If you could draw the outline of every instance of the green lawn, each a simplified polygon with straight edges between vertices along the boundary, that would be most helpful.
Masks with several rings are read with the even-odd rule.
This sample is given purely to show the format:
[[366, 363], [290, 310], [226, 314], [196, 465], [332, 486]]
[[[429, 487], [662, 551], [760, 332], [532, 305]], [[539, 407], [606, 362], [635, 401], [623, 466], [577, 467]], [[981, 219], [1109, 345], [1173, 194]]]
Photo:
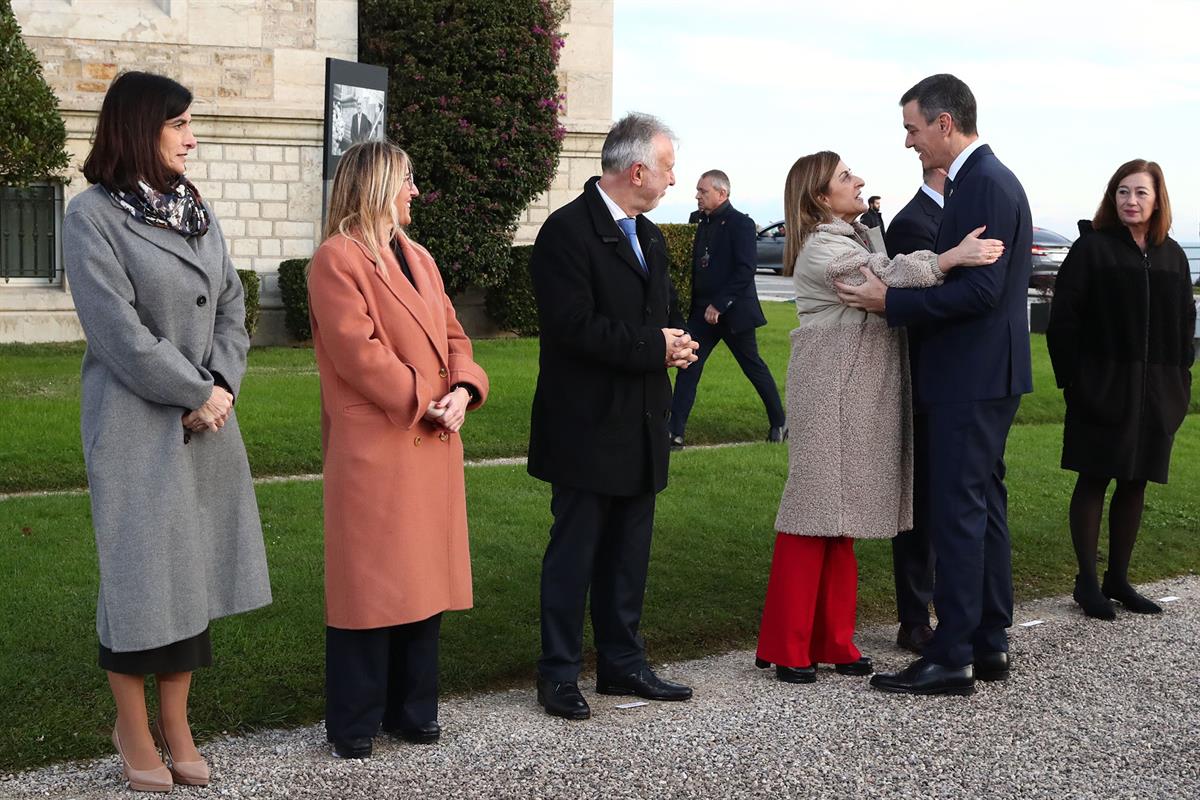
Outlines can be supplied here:
[[[0, 666], [0, 772], [110, 752], [111, 698], [95, 660], [94, 609], [97, 579], [87, 496], [82, 494], [0, 500], [0, 623], [4, 652]], [[759, 444], [715, 450], [686, 450], [672, 458], [671, 486], [660, 498], [643, 628], [655, 661], [684, 658], [752, 644], [756, 634], [773, 538], [772, 525], [786, 470], [786, 448]], [[215, 666], [196, 675], [192, 718], [198, 735], [308, 722], [321, 718], [323, 688], [321, 506], [319, 482], [285, 482], [258, 486], [275, 599], [269, 608], [214, 624]], [[538, 645], [537, 579], [549, 522], [548, 487], [526, 476], [523, 466], [470, 467], [467, 473], [476, 601], [472, 611], [448, 615], [443, 630], [443, 686], [452, 693], [508, 685], [531, 686]], [[77, 486], [83, 481], [77, 431], [79, 346], [0, 347], [0, 467], [1, 491]], [[1050, 379], [1041, 339], [1034, 344], [1038, 392], [1026, 398], [1009, 442], [1009, 488], [1017, 597], [1066, 593], [1074, 570], [1066, 528], [1066, 505], [1074, 476], [1059, 469], [1061, 400]], [[239, 409], [256, 473], [317, 471], [316, 379], [309, 350], [255, 349]], [[1200, 421], [1191, 417], [1177, 438], [1169, 487], [1151, 486], [1132, 577], [1139, 582], [1200, 569]], [[490, 405], [470, 419], [464, 435], [471, 456], [523, 453], [536, 359], [536, 341], [478, 342], [479, 359], [493, 376]], [[760, 438], [767, 426], [754, 392], [723, 349], [709, 365], [688, 433], [691, 442]], [[860, 543], [860, 615], [865, 623], [893, 618], [890, 553], [888, 542]], [[765, 354], [782, 382], [791, 306], [767, 304], [771, 325], [759, 335]]]
[[[79, 367], [82, 345], [0, 345], [0, 492], [83, 487], [86, 483], [78, 427]], [[318, 379], [311, 350], [294, 348], [255, 348], [251, 353], [248, 372], [238, 403], [238, 414], [254, 475], [264, 476], [320, 472]], [[476, 341], [477, 359], [490, 374], [493, 386], [488, 404], [469, 418], [465, 443], [468, 459], [522, 455], [527, 445], [530, 405], [537, 374], [537, 341], [530, 338]], [[755, 393], [723, 346], [707, 364], [687, 434], [690, 444], [756, 440], [766, 435], [767, 422]], [[1055, 390], [1043, 336], [1033, 337], [1035, 393], [1023, 400], [1017, 424], [1061, 422], [1063, 411], [1061, 393]], [[785, 381], [790, 332], [795, 318], [790, 303], [764, 303], [769, 325], [759, 331], [760, 347], [782, 390]], [[1200, 383], [1195, 381], [1192, 411], [1200, 410]]]

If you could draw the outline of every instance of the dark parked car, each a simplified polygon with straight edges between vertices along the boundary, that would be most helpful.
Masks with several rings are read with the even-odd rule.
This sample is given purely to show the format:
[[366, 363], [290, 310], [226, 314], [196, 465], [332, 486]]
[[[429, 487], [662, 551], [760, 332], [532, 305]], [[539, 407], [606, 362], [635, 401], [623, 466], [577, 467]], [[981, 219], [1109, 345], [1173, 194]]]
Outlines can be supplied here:
[[756, 265], [758, 269], [770, 269], [776, 274], [782, 274], [783, 266], [782, 262], [785, 237], [785, 226], [783, 221], [777, 221], [766, 226], [760, 230], [757, 236], [756, 252], [757, 250]]
[[1032, 233], [1032, 270], [1029, 287], [1047, 294], [1052, 292], [1057, 271], [1064, 261], [1073, 241], [1048, 229], [1034, 227]]

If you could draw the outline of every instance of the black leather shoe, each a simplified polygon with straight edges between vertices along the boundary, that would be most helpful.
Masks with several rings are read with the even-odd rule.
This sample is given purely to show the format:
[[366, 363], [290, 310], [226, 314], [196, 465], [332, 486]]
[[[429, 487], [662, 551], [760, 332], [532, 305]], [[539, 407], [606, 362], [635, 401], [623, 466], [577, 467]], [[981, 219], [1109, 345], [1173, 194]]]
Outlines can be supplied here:
[[572, 720], [584, 720], [590, 718], [590, 708], [582, 695], [575, 682], [557, 682], [539, 678], [537, 682], [537, 700], [545, 709], [548, 714]]
[[794, 684], [805, 684], [814, 683], [817, 678], [815, 665], [811, 665], [804, 667], [789, 667], [776, 665], [775, 669], [777, 679], [782, 682]]
[[1009, 654], [1003, 650], [985, 653], [975, 653], [974, 672], [976, 680], [991, 681], [1000, 681], [1008, 679], [1010, 668], [1010, 661]]
[[672, 701], [684, 701], [692, 698], [692, 688], [659, 678], [648, 666], [643, 666], [638, 671], [619, 676], [606, 676], [597, 674], [597, 690], [598, 694], [615, 695], [635, 695], [649, 700]]
[[786, 425], [781, 426], [770, 426], [767, 436], [766, 441], [772, 443], [783, 443], [788, 437], [788, 429]]
[[359, 737], [343, 739], [327, 735], [327, 739], [332, 745], [332, 755], [337, 758], [350, 759], [363, 759], [371, 757], [373, 741], [370, 737]]
[[669, 447], [671, 451], [678, 451], [684, 449], [685, 445], [683, 435], [673, 435], [669, 437]]
[[953, 695], [968, 695], [974, 692], [974, 671], [971, 665], [955, 668], [940, 665], [920, 657], [902, 671], [891, 673], [876, 673], [870, 680], [871, 686], [882, 691], [922, 695], [946, 694]]
[[384, 727], [383, 730], [388, 734], [414, 744], [431, 744], [439, 741], [441, 730], [440, 725], [436, 720], [421, 724], [413, 728], [402, 727], [392, 728]]
[[1132, 612], [1142, 614], [1158, 614], [1163, 611], [1160, 606], [1139, 593], [1125, 580], [1119, 581], [1111, 578], [1106, 571], [1101, 590], [1105, 598], [1120, 602], [1125, 609]]
[[1072, 597], [1081, 608], [1086, 616], [1109, 621], [1117, 619], [1114, 606], [1101, 591], [1094, 578], [1084, 579], [1082, 575], [1076, 574], [1075, 583]]
[[854, 662], [835, 664], [834, 669], [836, 673], [848, 676], [865, 676], [870, 675], [874, 672], [871, 657], [862, 656], [858, 660]]
[[933, 629], [927, 624], [910, 628], [900, 627], [897, 634], [896, 643], [898, 647], [920, 655], [924, 647], [933, 637]]

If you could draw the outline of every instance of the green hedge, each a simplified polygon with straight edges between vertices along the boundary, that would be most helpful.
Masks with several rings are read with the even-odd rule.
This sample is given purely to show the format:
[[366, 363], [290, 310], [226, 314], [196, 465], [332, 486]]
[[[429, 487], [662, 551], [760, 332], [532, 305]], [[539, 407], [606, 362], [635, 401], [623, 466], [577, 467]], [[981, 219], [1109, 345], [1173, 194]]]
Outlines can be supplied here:
[[281, 262], [278, 269], [280, 291], [285, 314], [285, 328], [292, 339], [300, 342], [309, 341], [312, 337], [309, 313], [307, 287], [307, 267], [310, 259], [292, 259]]
[[253, 270], [238, 269], [237, 272], [242, 284], [244, 292], [245, 314], [245, 320], [244, 324], [248, 334], [253, 337], [256, 329], [260, 313], [260, 299], [261, 279], [258, 273]]
[[568, 4], [559, 0], [359, 0], [358, 61], [389, 69], [387, 135], [411, 154], [420, 195], [415, 199], [410, 234], [436, 255], [448, 293], [453, 296], [470, 287], [492, 288], [503, 280], [508, 250], [520, 216], [532, 201], [549, 188], [556, 174], [564, 129], [559, 120], [565, 98], [558, 82], [558, 56], [564, 41], [559, 29]]
[[[538, 333], [537, 309], [529, 271], [532, 245], [512, 247], [507, 272], [500, 284], [488, 291], [486, 301], [488, 313], [500, 327], [523, 336], [532, 336]], [[680, 313], [686, 317], [690, 308], [691, 286], [691, 258], [696, 226], [691, 224], [660, 224], [668, 254], [670, 275], [679, 296]]]

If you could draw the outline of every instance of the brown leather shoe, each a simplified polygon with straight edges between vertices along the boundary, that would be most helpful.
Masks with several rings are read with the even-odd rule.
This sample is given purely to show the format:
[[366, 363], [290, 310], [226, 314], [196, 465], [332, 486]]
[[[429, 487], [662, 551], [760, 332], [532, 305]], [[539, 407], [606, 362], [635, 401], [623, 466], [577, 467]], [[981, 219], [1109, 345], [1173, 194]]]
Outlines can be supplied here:
[[898, 630], [896, 642], [898, 647], [920, 655], [924, 647], [933, 637], [933, 629], [928, 625], [921, 625], [908, 629], [902, 626]]

